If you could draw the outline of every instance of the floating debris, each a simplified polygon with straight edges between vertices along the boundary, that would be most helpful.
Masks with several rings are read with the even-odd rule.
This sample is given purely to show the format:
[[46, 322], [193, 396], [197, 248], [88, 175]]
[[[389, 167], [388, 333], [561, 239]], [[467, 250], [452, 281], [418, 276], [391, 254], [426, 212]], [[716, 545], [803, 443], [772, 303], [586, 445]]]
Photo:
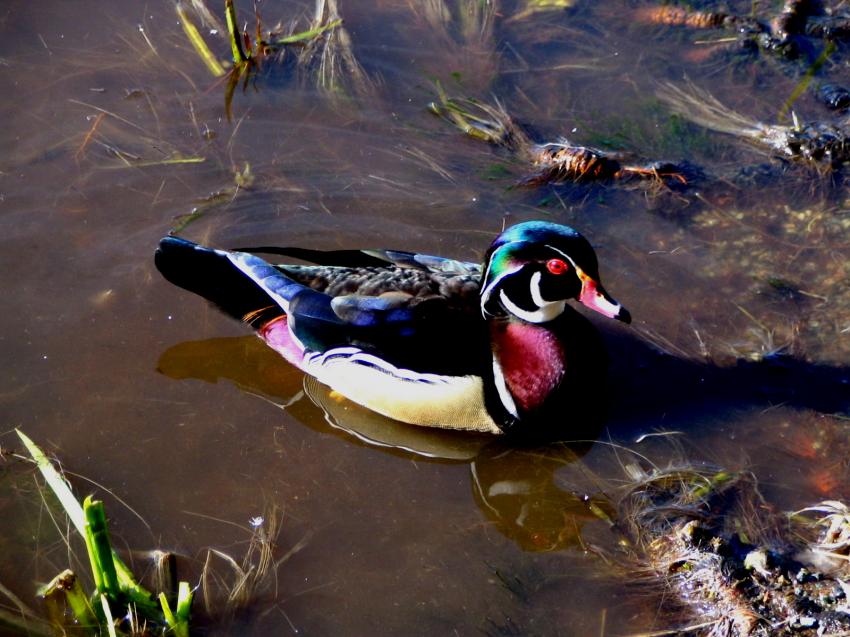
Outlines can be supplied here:
[[690, 182], [686, 175], [687, 167], [667, 162], [653, 162], [642, 166], [626, 165], [609, 153], [596, 149], [573, 145], [564, 139], [558, 142], [536, 145], [531, 150], [533, 164], [539, 170], [520, 181], [524, 185], [534, 185], [544, 183], [595, 181], [602, 181], [634, 177], [642, 179], [653, 179], [660, 182], [673, 181], [685, 186]]
[[[312, 37], [299, 55], [298, 62], [302, 75], [315, 84], [319, 90], [331, 96], [347, 95], [366, 96], [373, 94], [376, 88], [376, 83], [366, 72], [354, 56], [352, 36], [344, 26], [336, 0], [317, 0], [311, 29], [325, 34], [323, 38]], [[282, 38], [278, 43], [287, 43], [288, 38]]]
[[698, 11], [682, 7], [666, 5], [668, 6], [644, 7], [637, 10], [635, 16], [638, 21], [669, 26], [680, 26], [698, 29], [731, 28], [738, 28], [742, 26], [751, 27], [756, 27], [758, 31], [764, 31], [765, 27], [752, 19], [740, 17], [721, 12], [712, 12]]
[[749, 15], [737, 15], [724, 12], [703, 11], [681, 6], [672, 5], [641, 7], [635, 10], [635, 19], [639, 22], [694, 29], [723, 29], [738, 33], [734, 41], [744, 46], [781, 54], [789, 59], [811, 54], [812, 45], [805, 38], [835, 42], [841, 42], [850, 38], [850, 14], [826, 12], [818, 0], [786, 0], [780, 12], [771, 17], [761, 18]]
[[[812, 506], [803, 509], [793, 515], [799, 518], [813, 513], [821, 515], [811, 523], [811, 527], [822, 530], [814, 542], [809, 545], [808, 550], [827, 567], [844, 571], [846, 577], [850, 556], [850, 509], [842, 502], [834, 500], [827, 500]], [[844, 604], [850, 603], [850, 598]]]
[[499, 0], [429, 0], [421, 3], [410, 2], [411, 7], [424, 18], [431, 28], [445, 37], [446, 41], [453, 41], [464, 46], [491, 45], [494, 23], [499, 10]]
[[726, 107], [708, 92], [689, 83], [687, 91], [668, 82], [659, 89], [658, 94], [661, 99], [669, 104], [674, 112], [692, 122], [713, 130], [745, 139], [754, 145], [788, 158], [834, 167], [850, 160], [850, 142], [847, 131], [841, 127], [827, 123], [815, 122], [799, 123], [794, 115], [794, 124], [790, 126], [765, 124], [746, 117]]
[[599, 149], [572, 144], [565, 137], [553, 142], [537, 144], [514, 122], [501, 103], [497, 102], [493, 106], [469, 99], [449, 98], [438, 84], [439, 101], [428, 104], [430, 111], [448, 121], [467, 135], [510, 150], [521, 161], [530, 164], [534, 170], [519, 181], [519, 185], [532, 186], [548, 183], [579, 182], [598, 182], [633, 178], [648, 179], [667, 185], [687, 185], [692, 177], [699, 173], [692, 167], [666, 162], [653, 162], [642, 165], [625, 164], [616, 154]]
[[494, 107], [472, 99], [450, 98], [438, 83], [437, 87], [439, 101], [428, 103], [428, 110], [449, 122], [466, 134], [477, 139], [516, 150], [530, 146], [532, 142], [525, 133], [514, 123], [502, 104], [496, 99]]
[[548, 182], [589, 180], [594, 181], [615, 179], [622, 173], [622, 166], [620, 162], [599, 150], [572, 145], [565, 139], [558, 142], [538, 145], [532, 149], [534, 165], [539, 168], [538, 173], [523, 180], [524, 184], [544, 183]]

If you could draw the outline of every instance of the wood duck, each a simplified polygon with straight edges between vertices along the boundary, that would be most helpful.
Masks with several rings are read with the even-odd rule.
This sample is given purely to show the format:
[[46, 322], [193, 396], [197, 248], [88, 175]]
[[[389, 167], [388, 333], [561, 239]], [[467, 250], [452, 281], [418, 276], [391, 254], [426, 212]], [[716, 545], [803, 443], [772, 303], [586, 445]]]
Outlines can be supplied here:
[[[600, 412], [597, 391], [604, 378], [606, 359], [601, 340], [592, 325], [566, 303], [571, 298], [607, 317], [630, 323], [630, 313], [606, 293], [600, 282], [596, 254], [588, 241], [573, 228], [536, 220], [516, 225], [499, 234], [487, 252], [482, 265], [415, 253], [386, 250], [345, 250], [324, 252], [299, 248], [254, 248], [231, 251], [208, 248], [174, 236], [163, 238], [155, 255], [156, 266], [167, 280], [209, 299], [227, 313], [253, 326], [260, 338], [292, 364], [349, 399], [385, 416], [410, 424], [494, 433], [539, 433], [568, 425], [573, 415]], [[319, 265], [272, 265], [251, 252], [281, 255]]]

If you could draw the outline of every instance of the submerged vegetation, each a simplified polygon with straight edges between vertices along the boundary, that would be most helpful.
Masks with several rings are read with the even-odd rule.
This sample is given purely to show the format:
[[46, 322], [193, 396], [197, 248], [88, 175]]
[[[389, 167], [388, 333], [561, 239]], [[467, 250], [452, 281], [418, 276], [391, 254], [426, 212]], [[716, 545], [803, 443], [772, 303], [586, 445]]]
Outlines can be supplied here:
[[[226, 35], [220, 28], [213, 31], [228, 39], [232, 65], [228, 75], [225, 93], [225, 110], [230, 120], [232, 116], [231, 105], [236, 88], [242, 83], [243, 90], [263, 72], [276, 68], [283, 69], [291, 56], [302, 82], [309, 80], [320, 91], [330, 96], [367, 96], [374, 90], [374, 83], [367, 75], [354, 56], [350, 34], [344, 27], [336, 0], [316, 0], [314, 13], [302, 30], [297, 30], [299, 21], [292, 20], [287, 28], [280, 24], [264, 32], [260, 13], [255, 3], [255, 25], [253, 38], [246, 25], [241, 27], [234, 0], [225, 0]], [[195, 51], [215, 78], [225, 74], [224, 66], [210, 49], [196, 27], [183, 4], [178, 2], [176, 9], [185, 33]], [[195, 0], [192, 7], [204, 22], [217, 21], [201, 0]]]
[[450, 98], [438, 84], [439, 100], [429, 104], [430, 111], [448, 121], [469, 136], [508, 149], [519, 162], [527, 164], [532, 171], [520, 180], [518, 185], [529, 186], [551, 183], [571, 182], [622, 181], [633, 179], [649, 180], [668, 186], [683, 186], [689, 184], [690, 167], [663, 161], [632, 164], [613, 153], [570, 143], [567, 139], [561, 138], [554, 142], [534, 143], [521, 127], [515, 123], [498, 100], [494, 106], [469, 99]]
[[[662, 581], [667, 612], [684, 614], [678, 633], [696, 633], [710, 637], [845, 635], [850, 628], [846, 560], [850, 527], [846, 506], [842, 502], [828, 501], [783, 517], [772, 510], [759, 491], [755, 477], [747, 472], [732, 473], [718, 469], [689, 467], [646, 472], [631, 464], [633, 483], [627, 487], [619, 505], [619, 519], [629, 541], [637, 580], [650, 586]], [[812, 520], [810, 514], [823, 514], [821, 518]]]
[[741, 115], [726, 107], [709, 93], [692, 85], [686, 90], [671, 84], [664, 84], [658, 92], [677, 114], [705, 127], [742, 138], [775, 154], [789, 158], [823, 165], [828, 168], [836, 168], [850, 160], [850, 140], [844, 127], [818, 122], [801, 123], [796, 121], [790, 126], [764, 124]]
[[698, 29], [723, 29], [738, 34], [731, 40], [739, 47], [751, 46], [792, 59], [807, 55], [812, 48], [808, 40], [825, 40], [828, 46], [846, 41], [850, 35], [850, 15], [842, 8], [826, 10], [821, 0], [786, 0], [779, 12], [759, 15], [755, 15], [756, 4], [751, 15], [741, 15], [723, 11], [707, 11], [676, 4], [668, 5], [642, 6], [635, 11], [636, 20], [660, 25]]

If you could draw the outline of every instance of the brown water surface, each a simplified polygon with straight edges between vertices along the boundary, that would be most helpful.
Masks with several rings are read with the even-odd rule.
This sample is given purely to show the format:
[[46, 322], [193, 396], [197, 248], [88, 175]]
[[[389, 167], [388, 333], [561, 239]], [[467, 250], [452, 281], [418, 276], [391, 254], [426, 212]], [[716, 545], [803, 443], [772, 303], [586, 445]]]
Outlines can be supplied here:
[[[249, 535], [249, 520], [277, 507], [284, 513], [278, 556], [306, 538], [306, 545], [279, 568], [277, 588], [267, 590], [247, 624], [209, 627], [210, 634], [399, 635], [617, 635], [670, 628], [652, 593], [633, 586], [598, 551], [616, 552], [616, 536], [588, 503], [608, 511], [632, 454], [614, 446], [627, 445], [663, 466], [687, 461], [754, 470], [767, 499], [782, 511], [827, 498], [847, 498], [848, 409], [850, 349], [850, 214], [845, 186], [807, 167], [787, 166], [737, 139], [674, 119], [656, 94], [660, 82], [690, 80], [752, 118], [773, 123], [810, 63], [763, 54], [747, 56], [709, 41], [729, 34], [642, 24], [633, 18], [637, 2], [577, 0], [575, 8], [516, 18], [522, 7], [503, 2], [488, 28], [466, 32], [459, 17], [435, 22], [418, 2], [340, 0], [355, 55], [371, 83], [368, 90], [319, 91], [288, 62], [266, 68], [234, 93], [230, 121], [225, 110], [226, 80], [213, 78], [188, 43], [171, 2], [14, 2], [1, 8], [0, 255], [2, 373], [0, 408], [7, 431], [18, 426], [60, 459], [78, 491], [103, 496], [120, 546], [174, 549], [193, 578], [206, 546], [241, 555]], [[599, 322], [609, 340], [613, 377], [608, 422], [597, 443], [517, 450], [500, 441], [422, 432], [413, 434], [304, 385], [302, 375], [205, 302], [164, 282], [152, 264], [157, 240], [180, 224], [182, 236], [220, 246], [281, 244], [325, 248], [390, 247], [476, 260], [503, 225], [539, 217], [575, 226], [597, 246], [604, 282], [636, 319], [630, 329]], [[455, 95], [500, 102], [539, 142], [567, 136], [573, 141], [653, 159], [690, 160], [711, 177], [676, 192], [651, 184], [513, 187], [525, 169], [506, 151], [465, 136], [425, 108], [436, 96], [435, 79]], [[9, 470], [0, 499], [0, 580], [33, 606], [35, 587], [69, 563], [25, 470]], [[307, 3], [266, 0], [259, 7], [268, 26], [310, 14]], [[837, 120], [808, 91], [793, 106], [804, 119]], [[850, 82], [844, 51], [838, 50], [819, 73], [832, 82]], [[779, 354], [794, 360], [769, 374], [737, 364]], [[759, 181], [741, 179], [740, 169], [767, 164], [776, 172]], [[228, 57], [227, 42], [202, 30], [218, 58]], [[17, 449], [15, 434], [6, 433], [0, 443]], [[638, 442], [642, 433], [676, 432]], [[254, 24], [245, 2], [240, 17]], [[744, 14], [752, 3], [731, 2]]]

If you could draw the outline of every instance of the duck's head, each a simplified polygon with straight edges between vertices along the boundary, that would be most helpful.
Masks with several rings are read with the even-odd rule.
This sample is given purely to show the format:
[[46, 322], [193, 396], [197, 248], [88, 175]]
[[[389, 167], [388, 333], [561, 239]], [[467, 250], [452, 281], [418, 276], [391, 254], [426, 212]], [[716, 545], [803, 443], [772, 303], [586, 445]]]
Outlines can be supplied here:
[[515, 225], [499, 235], [487, 252], [481, 290], [481, 311], [486, 316], [509, 315], [530, 323], [544, 323], [555, 319], [564, 312], [567, 300], [574, 299], [605, 316], [629, 323], [631, 319], [629, 312], [607, 293], [600, 282], [596, 255], [590, 243], [579, 233], [570, 227], [542, 221], [533, 221]]

